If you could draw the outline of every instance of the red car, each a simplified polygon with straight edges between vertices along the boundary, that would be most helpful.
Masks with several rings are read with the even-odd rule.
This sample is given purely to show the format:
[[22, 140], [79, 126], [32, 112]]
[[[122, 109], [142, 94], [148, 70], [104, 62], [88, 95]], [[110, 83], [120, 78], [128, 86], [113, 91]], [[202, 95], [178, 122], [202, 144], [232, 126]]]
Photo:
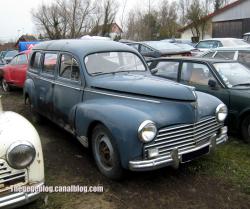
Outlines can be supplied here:
[[13, 58], [9, 64], [4, 66], [2, 70], [3, 70], [2, 81], [2, 87], [4, 91], [9, 91], [12, 85], [13, 86], [19, 87], [23, 88], [26, 77], [26, 71], [27, 73], [29, 55], [31, 52], [31, 50], [27, 50], [20, 53]]

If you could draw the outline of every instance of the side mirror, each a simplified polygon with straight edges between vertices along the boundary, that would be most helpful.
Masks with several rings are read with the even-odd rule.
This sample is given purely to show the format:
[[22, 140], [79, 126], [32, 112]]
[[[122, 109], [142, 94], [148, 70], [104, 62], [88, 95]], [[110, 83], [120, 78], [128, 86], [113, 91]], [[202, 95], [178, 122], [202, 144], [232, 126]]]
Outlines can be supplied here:
[[218, 87], [216, 86], [218, 86], [216, 81], [212, 79], [209, 79], [208, 84], [208, 86], [214, 89]]
[[154, 75], [159, 71], [157, 70], [159, 69], [155, 68], [150, 70], [153, 75]]

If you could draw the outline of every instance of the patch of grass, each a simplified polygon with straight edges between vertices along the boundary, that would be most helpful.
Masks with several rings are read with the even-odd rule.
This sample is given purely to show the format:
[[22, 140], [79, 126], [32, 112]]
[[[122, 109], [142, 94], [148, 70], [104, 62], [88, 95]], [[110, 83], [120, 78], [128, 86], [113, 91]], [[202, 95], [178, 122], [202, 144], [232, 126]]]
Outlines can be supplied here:
[[198, 175], [202, 175], [216, 177], [231, 183], [235, 186], [240, 188], [244, 193], [250, 194], [250, 144], [246, 144], [239, 140], [232, 138], [226, 144], [219, 146], [215, 152], [198, 160], [192, 162], [184, 169], [188, 169], [189, 172], [194, 173], [194, 172]]

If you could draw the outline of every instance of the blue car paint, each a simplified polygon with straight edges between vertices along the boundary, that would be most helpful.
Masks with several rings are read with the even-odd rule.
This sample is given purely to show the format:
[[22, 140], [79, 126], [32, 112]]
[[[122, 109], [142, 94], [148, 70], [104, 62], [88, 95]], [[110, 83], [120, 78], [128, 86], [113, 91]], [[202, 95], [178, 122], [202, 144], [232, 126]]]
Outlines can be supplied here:
[[27, 75], [27, 79], [25, 83], [24, 94], [29, 96], [37, 111], [63, 127], [69, 125], [76, 136], [81, 137], [89, 137], [89, 129], [93, 123], [99, 122], [105, 125], [112, 135], [118, 147], [122, 166], [127, 169], [129, 160], [142, 159], [143, 151], [143, 144], [138, 138], [138, 129], [141, 123], [146, 120], [151, 120], [155, 122], [158, 129], [172, 125], [183, 124], [192, 124], [207, 116], [215, 116], [215, 109], [222, 102], [212, 96], [199, 92], [194, 93], [194, 89], [165, 79], [155, 77], [150, 74], [148, 68], [146, 72], [138, 72], [92, 76], [87, 73], [83, 58], [87, 55], [93, 53], [112, 51], [124, 51], [134, 53], [146, 64], [140, 54], [135, 50], [123, 44], [108, 41], [91, 41], [61, 40], [59, 41], [45, 42], [35, 46], [32, 51], [54, 51], [71, 53], [78, 61], [81, 67], [81, 82], [77, 84], [65, 83], [74, 88], [75, 95], [70, 89], [67, 93], [64, 87], [59, 85], [65, 81], [59, 80], [57, 73], [52, 77], [44, 76], [40, 71], [36, 74], [29, 71]]

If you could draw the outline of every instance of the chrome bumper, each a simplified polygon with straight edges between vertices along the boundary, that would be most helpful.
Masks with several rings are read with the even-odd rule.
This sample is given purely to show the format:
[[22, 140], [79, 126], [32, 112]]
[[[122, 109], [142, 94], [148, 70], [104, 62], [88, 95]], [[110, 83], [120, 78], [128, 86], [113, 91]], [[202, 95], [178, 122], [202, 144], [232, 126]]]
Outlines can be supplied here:
[[[6, 209], [19, 207], [29, 203], [35, 200], [39, 197], [40, 193], [39, 192], [33, 193], [25, 193], [22, 192], [18, 193], [7, 193], [4, 195], [2, 197], [0, 192], [0, 208]], [[37, 188], [41, 187], [45, 184], [44, 183], [40, 183], [38, 184], [33, 186]]]
[[140, 160], [130, 161], [129, 164], [129, 169], [133, 171], [145, 171], [154, 170], [163, 167], [169, 166], [178, 167], [180, 163], [184, 163], [182, 161], [182, 155], [194, 152], [200, 150], [204, 148], [209, 147], [209, 152], [215, 149], [216, 146], [228, 140], [228, 138], [227, 134], [223, 134], [223, 135], [212, 137], [210, 138], [209, 142], [206, 143], [198, 146], [194, 148], [183, 152], [179, 152], [178, 149], [175, 149], [168, 155], [147, 160]]

